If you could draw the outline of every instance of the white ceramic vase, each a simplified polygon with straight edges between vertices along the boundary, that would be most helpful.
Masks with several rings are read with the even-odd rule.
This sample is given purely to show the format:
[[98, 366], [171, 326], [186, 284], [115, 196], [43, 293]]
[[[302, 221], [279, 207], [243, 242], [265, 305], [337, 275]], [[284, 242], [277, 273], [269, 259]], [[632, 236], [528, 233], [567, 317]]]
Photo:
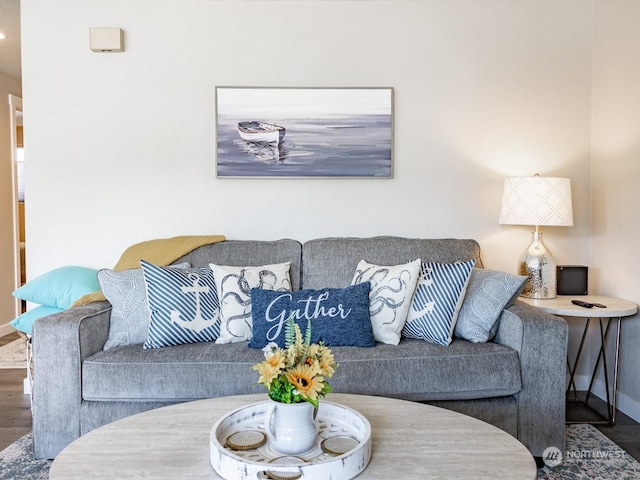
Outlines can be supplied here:
[[318, 426], [315, 420], [315, 408], [310, 402], [305, 402], [289, 404], [277, 402], [270, 400], [270, 405], [265, 416], [265, 426], [271, 449], [285, 455], [299, 455], [309, 451], [314, 447], [318, 433]]

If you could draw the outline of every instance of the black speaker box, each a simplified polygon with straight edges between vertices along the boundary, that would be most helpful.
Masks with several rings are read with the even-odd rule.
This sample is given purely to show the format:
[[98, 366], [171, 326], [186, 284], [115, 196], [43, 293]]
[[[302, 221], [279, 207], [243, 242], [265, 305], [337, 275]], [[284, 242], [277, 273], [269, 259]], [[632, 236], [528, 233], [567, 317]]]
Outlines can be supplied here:
[[557, 295], [588, 295], [588, 266], [572, 265], [557, 265]]

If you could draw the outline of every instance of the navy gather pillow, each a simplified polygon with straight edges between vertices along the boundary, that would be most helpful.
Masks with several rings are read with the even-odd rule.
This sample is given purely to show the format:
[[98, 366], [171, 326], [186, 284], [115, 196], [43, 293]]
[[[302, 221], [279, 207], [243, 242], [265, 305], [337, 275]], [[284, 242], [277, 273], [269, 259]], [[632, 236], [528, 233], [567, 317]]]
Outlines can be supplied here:
[[254, 288], [251, 293], [253, 333], [249, 346], [253, 348], [264, 348], [269, 342], [274, 342], [283, 348], [285, 341], [285, 324], [292, 312], [304, 335], [310, 318], [311, 322], [311, 343], [323, 342], [326, 346], [347, 346], [374, 347], [376, 343], [373, 336], [369, 310], [369, 300], [370, 282], [365, 282], [342, 289], [330, 288], [315, 290], [301, 290], [290, 292], [272, 291]]

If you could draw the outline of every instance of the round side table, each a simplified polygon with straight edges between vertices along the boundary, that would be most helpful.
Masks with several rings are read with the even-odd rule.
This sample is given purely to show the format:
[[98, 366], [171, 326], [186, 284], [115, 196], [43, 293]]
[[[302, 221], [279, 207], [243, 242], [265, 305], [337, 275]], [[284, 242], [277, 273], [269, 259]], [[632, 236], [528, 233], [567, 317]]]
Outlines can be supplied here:
[[[591, 295], [581, 296], [567, 295], [557, 297], [553, 299], [534, 299], [523, 297], [518, 297], [521, 301], [551, 314], [566, 317], [580, 317], [586, 320], [579, 347], [573, 365], [567, 357], [567, 365], [570, 377], [567, 392], [573, 391], [574, 401], [578, 401], [575, 382], [575, 375], [580, 359], [591, 319], [598, 319], [600, 335], [600, 346], [598, 356], [591, 377], [584, 404], [592, 410], [588, 403], [592, 390], [597, 370], [602, 360], [604, 372], [608, 415], [602, 422], [590, 422], [588, 423], [615, 425], [616, 417], [617, 391], [619, 364], [621, 320], [637, 313], [638, 308], [636, 304], [632, 302], [607, 296]], [[606, 344], [612, 322], [616, 324], [615, 351], [613, 374], [613, 385], [610, 387], [606, 350]], [[578, 300], [593, 304], [599, 304], [605, 306], [588, 308], [573, 304], [571, 300]]]

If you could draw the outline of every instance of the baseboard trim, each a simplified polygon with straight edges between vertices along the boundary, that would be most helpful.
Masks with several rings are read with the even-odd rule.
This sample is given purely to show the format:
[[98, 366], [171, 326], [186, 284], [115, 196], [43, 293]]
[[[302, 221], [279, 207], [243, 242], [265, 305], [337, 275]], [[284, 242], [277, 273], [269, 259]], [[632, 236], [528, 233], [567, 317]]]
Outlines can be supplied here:
[[[635, 421], [640, 423], [640, 402], [618, 391], [617, 396], [617, 409], [634, 420]], [[599, 379], [595, 379], [592, 389], [592, 393], [599, 398], [606, 402], [606, 397], [607, 397], [604, 380]], [[575, 378], [576, 386], [578, 391], [586, 391], [589, 387], [590, 377], [587, 375], [577, 375]]]
[[8, 324], [0, 325], [0, 337], [7, 335], [16, 331], [11, 325], [7, 323]]

